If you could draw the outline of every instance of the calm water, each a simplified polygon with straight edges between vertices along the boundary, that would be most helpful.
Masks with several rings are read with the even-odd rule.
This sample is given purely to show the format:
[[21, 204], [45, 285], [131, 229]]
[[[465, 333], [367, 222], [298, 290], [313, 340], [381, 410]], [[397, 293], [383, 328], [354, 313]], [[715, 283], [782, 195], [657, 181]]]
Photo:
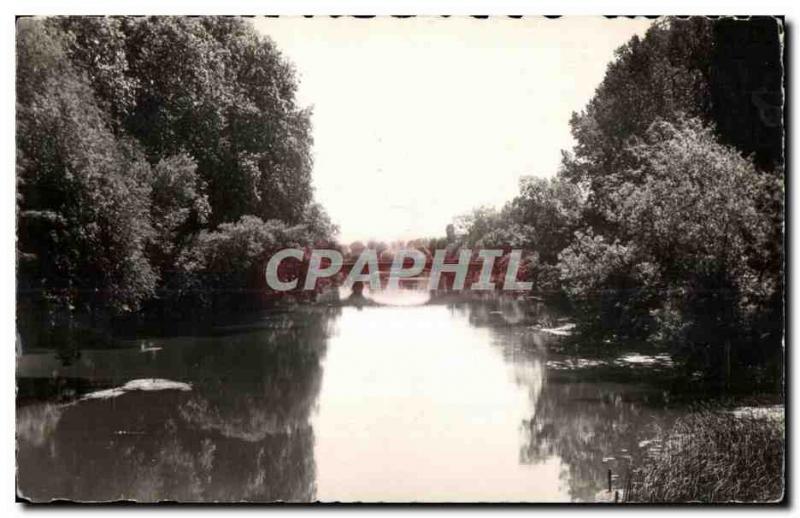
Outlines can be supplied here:
[[[543, 310], [515, 301], [309, 309], [271, 315], [252, 327], [230, 328], [217, 336], [132, 341], [123, 349], [82, 351], [79, 357], [66, 360], [49, 351], [23, 355], [18, 361], [19, 404], [17, 421], [19, 494], [31, 499], [231, 501], [592, 501], [606, 489], [611, 468], [614, 487], [621, 487], [630, 459], [642, 454], [642, 444], [673, 417], [665, 408], [663, 391], [641, 382], [612, 382], [596, 373], [604, 370], [594, 361], [545, 353], [549, 342], [561, 339], [531, 326]], [[618, 369], [642, 370], [641, 380], [660, 365], [630, 354], [611, 363]]]

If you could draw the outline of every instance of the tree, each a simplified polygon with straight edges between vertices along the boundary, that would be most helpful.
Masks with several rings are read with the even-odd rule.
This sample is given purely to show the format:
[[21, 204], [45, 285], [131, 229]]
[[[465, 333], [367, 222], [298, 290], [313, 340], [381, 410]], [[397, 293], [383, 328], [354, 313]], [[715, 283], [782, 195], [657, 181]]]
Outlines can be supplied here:
[[783, 24], [772, 17], [759, 17], [747, 20], [694, 18], [685, 20], [671, 18], [657, 21], [643, 38], [634, 37], [617, 52], [591, 102], [570, 120], [576, 147], [563, 154], [561, 175], [587, 193], [575, 238], [560, 255], [559, 270], [564, 289], [578, 307], [584, 327], [608, 336], [637, 336], [675, 347], [677, 357], [715, 377], [726, 377], [731, 360], [745, 366], [780, 361], [783, 315], [783, 170], [781, 37]]
[[[609, 65], [604, 79], [585, 109], [579, 114], [573, 114], [570, 124], [576, 144], [572, 152], [564, 155], [564, 176], [575, 182], [584, 182], [588, 184], [591, 218], [596, 219], [607, 207], [606, 195], [616, 187], [608, 178], [608, 174], [629, 169], [632, 157], [624, 151], [630, 138], [643, 135], [652, 122], [658, 118], [673, 121], [681, 114], [700, 116], [706, 113], [710, 104], [707, 94], [707, 83], [709, 54], [712, 43], [711, 21], [697, 16], [688, 20], [668, 19], [655, 23], [643, 39], [636, 36], [616, 51], [614, 60]], [[602, 221], [591, 220], [592, 224], [599, 225]]]
[[627, 325], [608, 326], [608, 330], [628, 329], [649, 316], [654, 320], [637, 329], [645, 334], [656, 335], [679, 350], [690, 363], [694, 360], [721, 375], [720, 368], [730, 361], [731, 347], [760, 347], [758, 336], [764, 329], [754, 330], [759, 315], [770, 311], [782, 281], [781, 270], [761, 268], [770, 252], [769, 242], [773, 235], [774, 216], [761, 209], [781, 183], [774, 176], [757, 171], [752, 160], [741, 156], [737, 150], [717, 142], [712, 130], [696, 119], [686, 119], [675, 123], [659, 121], [652, 124], [641, 143], [630, 145], [627, 151], [635, 160], [635, 166], [620, 173], [619, 187], [609, 195], [612, 207], [603, 216], [616, 227], [613, 243], [601, 236], [578, 234], [576, 242], [562, 254], [562, 277], [571, 295], [579, 299], [592, 300], [592, 289], [612, 290], [611, 303], [600, 306], [617, 308], [619, 322]]
[[[247, 292], [260, 286], [254, 278], [254, 257], [279, 245], [326, 243], [337, 231], [322, 207], [313, 202], [311, 182], [311, 146], [310, 113], [295, 105], [296, 75], [271, 41], [258, 35], [249, 23], [241, 19], [218, 17], [58, 17], [42, 19], [20, 19], [17, 24], [17, 215], [21, 327], [37, 329], [61, 308], [70, 323], [81, 313], [91, 313], [93, 326], [98, 308], [113, 316], [162, 308], [194, 288]], [[255, 282], [244, 286], [229, 283]]]
[[558, 176], [547, 179], [532, 177], [525, 177], [520, 182], [520, 194], [513, 199], [506, 211], [511, 220], [523, 226], [527, 237], [523, 240], [525, 244], [537, 252], [541, 261], [548, 264], [557, 263], [559, 253], [570, 243], [573, 234], [581, 222], [583, 195], [577, 186]]
[[714, 128], [719, 142], [732, 145], [746, 155], [753, 153], [755, 163], [760, 169], [781, 172], [783, 163], [781, 38], [782, 24], [773, 17], [757, 17], [746, 20], [695, 18], [687, 19], [669, 18], [657, 21], [643, 38], [634, 37], [618, 50], [594, 96], [582, 112], [573, 115], [570, 123], [576, 143], [572, 153], [563, 153], [564, 177], [589, 187], [585, 218], [587, 224], [604, 233], [613, 230], [602, 214], [611, 209], [609, 197], [626, 178], [621, 177], [622, 171], [631, 171], [635, 158], [625, 151], [631, 139], [641, 138], [653, 122], [659, 119], [674, 123], [682, 117], [693, 117]]
[[211, 210], [205, 190], [205, 183], [198, 177], [196, 162], [187, 154], [179, 154], [160, 160], [153, 169], [151, 209], [155, 234], [152, 255], [156, 264], [164, 271], [173, 267], [178, 255], [183, 248], [185, 241], [193, 235], [193, 231], [207, 223]]
[[284, 59], [271, 41], [258, 35], [246, 21], [235, 18], [213, 17], [83, 18], [51, 18], [50, 23], [64, 31], [67, 36], [69, 58], [87, 74], [102, 106], [107, 106], [114, 125], [134, 137], [142, 145], [151, 164], [175, 155], [188, 154], [197, 164], [198, 177], [206, 184], [211, 210], [210, 223], [234, 222], [247, 213], [265, 219], [281, 219], [291, 224], [300, 223], [312, 196], [310, 178], [312, 162], [309, 112], [297, 107], [295, 101], [296, 79], [291, 65]]
[[115, 138], [84, 76], [66, 60], [63, 37], [41, 20], [23, 19], [18, 22], [17, 135], [19, 194], [18, 221], [20, 264], [23, 292], [34, 298], [52, 299], [67, 308], [104, 306], [115, 312], [134, 310], [154, 292], [157, 277], [144, 250], [153, 233], [149, 211], [150, 167], [133, 141]]

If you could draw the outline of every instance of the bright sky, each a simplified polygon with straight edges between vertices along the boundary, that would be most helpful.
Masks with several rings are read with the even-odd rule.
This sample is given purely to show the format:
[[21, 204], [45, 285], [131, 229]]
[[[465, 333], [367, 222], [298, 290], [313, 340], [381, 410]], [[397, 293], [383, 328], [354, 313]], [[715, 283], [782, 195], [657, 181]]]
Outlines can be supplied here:
[[445, 227], [455, 217], [481, 205], [500, 206], [516, 194], [521, 175], [551, 176], [557, 172], [561, 149], [572, 148], [568, 122], [572, 112], [581, 110], [594, 93], [615, 50], [635, 34], [642, 35], [653, 21], [644, 19], [576, 17], [553, 20], [541, 18], [514, 19], [495, 17], [485, 20], [469, 18], [301, 18], [253, 18], [257, 30], [273, 39], [287, 58], [295, 64], [300, 82], [298, 95], [300, 106], [313, 106], [314, 168], [313, 176], [317, 199], [340, 227], [343, 242], [373, 238], [386, 241], [445, 235]]

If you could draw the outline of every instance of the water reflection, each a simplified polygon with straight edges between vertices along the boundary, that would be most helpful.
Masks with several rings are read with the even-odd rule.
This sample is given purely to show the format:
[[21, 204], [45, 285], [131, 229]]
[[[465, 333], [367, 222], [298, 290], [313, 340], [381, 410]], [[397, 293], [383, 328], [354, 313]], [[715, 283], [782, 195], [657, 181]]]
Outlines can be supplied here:
[[[520, 455], [520, 463], [535, 465], [549, 462], [554, 456], [560, 460], [562, 468], [560, 478], [565, 483], [569, 501], [589, 502], [610, 496], [601, 494], [608, 488], [609, 472], [613, 489], [622, 489], [632, 463], [646, 454], [644, 443], [675, 418], [675, 410], [666, 409], [665, 394], [659, 387], [645, 382], [623, 383], [615, 382], [614, 370], [605, 369], [606, 362], [547, 353], [548, 346], [561, 338], [552, 334], [539, 332], [533, 323], [556, 322], [560, 319], [546, 307], [515, 299], [491, 300], [456, 306], [466, 314], [472, 325], [491, 330], [493, 344], [501, 349], [506, 360], [516, 365], [548, 358], [543, 377], [533, 380], [521, 378], [517, 381], [528, 386], [535, 409], [523, 421], [523, 437]], [[615, 366], [632, 363], [628, 368], [639, 368], [638, 379], [647, 381], [649, 372], [663, 368], [665, 362], [618, 362], [608, 362]], [[586, 366], [586, 369], [564, 369], [565, 365]], [[628, 355], [625, 359], [645, 357], [638, 355]]]
[[[670, 418], [658, 389], [644, 384], [615, 382], [588, 370], [562, 368], [583, 363], [548, 352], [551, 342], [560, 338], [536, 330], [536, 325], [558, 325], [559, 316], [535, 301], [490, 299], [468, 302], [435, 298], [425, 305], [391, 305], [306, 309], [273, 315], [245, 326], [227, 328], [221, 336], [153, 340], [117, 350], [85, 350], [66, 365], [51, 352], [23, 355], [18, 364], [18, 485], [21, 495], [39, 501], [60, 498], [101, 501], [119, 499], [201, 501], [592, 501], [607, 485], [608, 468], [614, 477], [623, 476], [632, 457], [640, 454], [639, 444]], [[106, 399], [80, 399], [83, 394], [114, 387], [161, 388], [158, 384], [136, 381], [156, 378], [191, 386], [190, 390], [127, 390]]]
[[[265, 329], [221, 337], [165, 340], [155, 357], [136, 348], [123, 351], [83, 351], [81, 362], [64, 367], [59, 374], [69, 379], [89, 379], [94, 384], [117, 386], [133, 378], [157, 377], [189, 383], [192, 391], [134, 391], [108, 399], [92, 399], [60, 404], [38, 403], [21, 407], [18, 412], [18, 487], [22, 496], [38, 501], [62, 498], [97, 501], [132, 499], [142, 501], [170, 500], [189, 501], [307, 501], [316, 498], [313, 450], [314, 435], [308, 420], [318, 393], [322, 374], [320, 362], [325, 353], [331, 312], [305, 312], [271, 316], [264, 324]], [[42, 355], [38, 370], [47, 372], [47, 355]], [[35, 358], [29, 359], [27, 372], [36, 371]]]
[[608, 485], [608, 474], [610, 469], [613, 489], [621, 489], [633, 459], [643, 454], [638, 444], [655, 435], [657, 425], [665, 423], [669, 416], [665, 411], [654, 411], [643, 395], [650, 392], [655, 399], [659, 395], [646, 388], [612, 383], [566, 383], [549, 379], [540, 397], [534, 414], [525, 423], [527, 437], [522, 450], [522, 462], [537, 463], [555, 454], [561, 459], [566, 469], [563, 477], [569, 485], [569, 496], [572, 501], [593, 501]]
[[519, 453], [523, 419], [533, 412], [537, 386], [540, 390], [544, 364], [533, 356], [512, 363], [505, 361], [501, 350], [491, 346], [492, 330], [474, 327], [462, 313], [442, 304], [416, 307], [371, 307], [358, 311], [347, 307], [340, 317], [337, 334], [331, 337], [315, 424], [318, 497], [325, 501], [544, 501], [565, 499], [559, 482], [560, 463], [556, 457], [536, 466], [520, 464]]

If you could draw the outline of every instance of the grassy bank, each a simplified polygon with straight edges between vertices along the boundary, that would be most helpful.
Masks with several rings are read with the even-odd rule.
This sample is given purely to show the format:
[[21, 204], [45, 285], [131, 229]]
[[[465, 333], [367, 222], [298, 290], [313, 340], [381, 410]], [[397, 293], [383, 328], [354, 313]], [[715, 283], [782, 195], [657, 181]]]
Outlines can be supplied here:
[[626, 502], [764, 502], [779, 501], [783, 497], [784, 445], [784, 416], [731, 415], [727, 413], [697, 412], [678, 420], [673, 427], [661, 434], [657, 447], [643, 464], [632, 474], [625, 497]]

